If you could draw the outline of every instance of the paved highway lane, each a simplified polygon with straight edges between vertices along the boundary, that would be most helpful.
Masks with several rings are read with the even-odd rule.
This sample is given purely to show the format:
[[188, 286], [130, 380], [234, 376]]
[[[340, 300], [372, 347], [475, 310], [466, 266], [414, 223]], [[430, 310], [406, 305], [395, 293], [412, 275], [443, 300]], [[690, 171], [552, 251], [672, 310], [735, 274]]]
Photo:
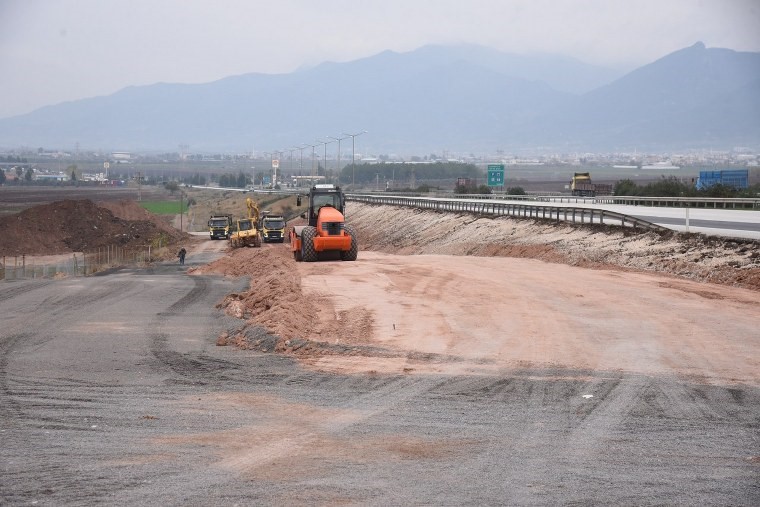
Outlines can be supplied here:
[[682, 232], [686, 232], [687, 209], [689, 224], [688, 231], [714, 235], [753, 239], [760, 239], [760, 211], [687, 208], [673, 208], [598, 204], [591, 207], [614, 211], [630, 215]]
[[576, 370], [559, 365], [504, 367], [490, 374], [336, 374], [304, 368], [285, 356], [215, 346], [217, 335], [238, 325], [213, 307], [225, 294], [246, 289], [245, 280], [189, 275], [174, 264], [148, 270], [125, 270], [99, 277], [0, 283], [0, 504], [218, 505], [351, 504], [385, 505], [538, 504], [565, 503], [656, 504], [664, 503], [754, 505], [759, 504], [757, 427], [760, 390], [755, 384], [709, 385], [699, 378], [645, 374], [611, 370]]
[[[751, 239], [760, 239], [760, 211], [750, 210], [657, 207], [604, 204], [594, 204], [590, 203], [577, 203], [580, 206], [608, 210], [640, 218], [680, 232], [686, 232], [687, 211], [689, 223], [688, 232]], [[577, 204], [562, 203], [554, 203], [558, 206], [575, 206]]]

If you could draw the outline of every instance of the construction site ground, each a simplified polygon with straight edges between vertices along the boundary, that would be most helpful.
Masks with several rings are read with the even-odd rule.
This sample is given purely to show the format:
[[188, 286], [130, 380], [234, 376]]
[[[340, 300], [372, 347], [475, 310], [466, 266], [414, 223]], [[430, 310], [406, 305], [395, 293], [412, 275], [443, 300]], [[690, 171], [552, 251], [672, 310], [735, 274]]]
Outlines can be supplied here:
[[[167, 263], [96, 279], [0, 283], [3, 358], [0, 362], [4, 471], [0, 500], [70, 502], [84, 493], [95, 499], [143, 504], [165, 501], [346, 504], [579, 503], [712, 503], [756, 506], [759, 500], [757, 427], [760, 414], [760, 247], [754, 242], [687, 236], [663, 237], [613, 229], [560, 226], [531, 221], [429, 212], [349, 203], [348, 219], [359, 232], [360, 252], [357, 262], [295, 263], [285, 243], [229, 250], [226, 242], [187, 237], [188, 267]], [[32, 326], [21, 317], [22, 308], [32, 308], [38, 318]], [[34, 439], [57, 451], [28, 447]], [[114, 448], [97, 447], [106, 438]]]

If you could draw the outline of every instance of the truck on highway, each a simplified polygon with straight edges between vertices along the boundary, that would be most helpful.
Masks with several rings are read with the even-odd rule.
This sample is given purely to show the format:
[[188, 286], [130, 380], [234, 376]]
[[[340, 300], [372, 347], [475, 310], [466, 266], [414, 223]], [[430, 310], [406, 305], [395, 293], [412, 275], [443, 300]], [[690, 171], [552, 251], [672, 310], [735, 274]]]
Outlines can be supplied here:
[[573, 196], [594, 197], [598, 195], [612, 195], [613, 191], [612, 185], [608, 184], [604, 184], [592, 183], [590, 173], [586, 172], [576, 172], [571, 180], [570, 187], [571, 193]]

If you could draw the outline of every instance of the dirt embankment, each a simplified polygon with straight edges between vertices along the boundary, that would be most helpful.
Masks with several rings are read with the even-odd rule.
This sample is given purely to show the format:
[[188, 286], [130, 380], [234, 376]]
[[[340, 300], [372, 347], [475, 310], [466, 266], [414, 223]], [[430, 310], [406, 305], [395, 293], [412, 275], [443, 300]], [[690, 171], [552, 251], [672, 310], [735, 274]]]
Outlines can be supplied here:
[[171, 244], [187, 237], [165, 221], [143, 209], [134, 201], [112, 201], [96, 204], [88, 199], [78, 200], [66, 200], [30, 207], [17, 214], [0, 217], [0, 256], [64, 254], [74, 252], [87, 252], [110, 246], [125, 248], [143, 248], [161, 236], [163, 244]]
[[632, 230], [602, 226], [575, 226], [570, 224], [542, 223], [527, 219], [479, 217], [469, 214], [440, 213], [433, 211], [351, 203], [349, 219], [359, 233], [362, 249], [401, 254], [434, 254], [529, 258], [581, 267], [627, 269], [675, 275], [693, 280], [760, 290], [760, 242], [751, 240], [730, 240], [693, 234], [676, 234], [661, 236], [655, 233], [636, 233]]

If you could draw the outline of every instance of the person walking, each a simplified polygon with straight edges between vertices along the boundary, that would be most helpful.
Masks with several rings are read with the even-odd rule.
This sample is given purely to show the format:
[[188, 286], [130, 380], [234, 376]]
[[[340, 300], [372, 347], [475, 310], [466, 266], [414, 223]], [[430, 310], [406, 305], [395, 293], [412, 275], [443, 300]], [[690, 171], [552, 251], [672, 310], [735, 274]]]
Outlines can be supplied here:
[[185, 258], [187, 253], [184, 247], [182, 247], [179, 251], [177, 255], [178, 256], [180, 265], [184, 265]]

